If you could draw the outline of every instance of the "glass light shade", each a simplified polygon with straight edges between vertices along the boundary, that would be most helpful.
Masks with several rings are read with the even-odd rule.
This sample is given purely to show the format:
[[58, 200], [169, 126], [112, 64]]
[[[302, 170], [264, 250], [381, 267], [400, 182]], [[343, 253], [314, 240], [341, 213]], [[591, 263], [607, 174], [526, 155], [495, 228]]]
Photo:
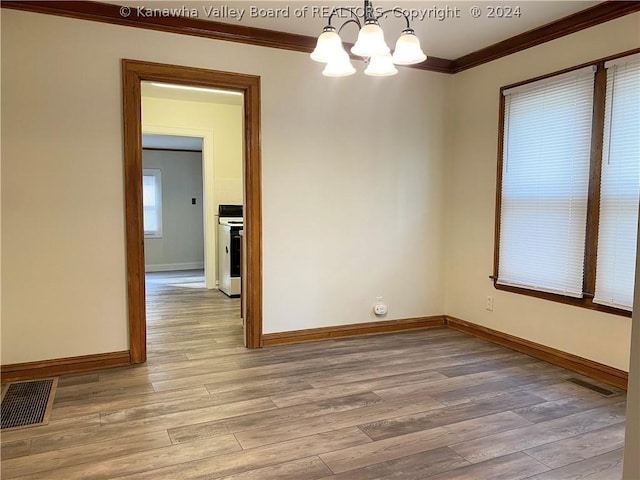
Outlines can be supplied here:
[[410, 65], [422, 62], [427, 58], [421, 48], [419, 39], [412, 30], [405, 30], [399, 38], [398, 38], [393, 56], [393, 63], [400, 65]]
[[360, 29], [356, 43], [351, 50], [352, 53], [363, 57], [371, 57], [377, 55], [389, 54], [390, 50], [384, 39], [384, 33], [381, 27], [376, 23], [367, 23]]
[[364, 72], [366, 75], [373, 76], [390, 76], [394, 75], [398, 73], [398, 71], [393, 63], [391, 54], [388, 53], [384, 55], [377, 55], [371, 57], [368, 65]]
[[319, 37], [315, 49], [310, 55], [311, 59], [318, 62], [327, 63], [339, 56], [342, 51], [344, 51], [341, 38], [340, 37], [333, 27], [326, 27], [324, 32]]
[[332, 59], [326, 66], [322, 73], [324, 76], [333, 77], [343, 77], [347, 76], [352, 75], [356, 72], [356, 70], [351, 63], [349, 56], [343, 48], [341, 54]]

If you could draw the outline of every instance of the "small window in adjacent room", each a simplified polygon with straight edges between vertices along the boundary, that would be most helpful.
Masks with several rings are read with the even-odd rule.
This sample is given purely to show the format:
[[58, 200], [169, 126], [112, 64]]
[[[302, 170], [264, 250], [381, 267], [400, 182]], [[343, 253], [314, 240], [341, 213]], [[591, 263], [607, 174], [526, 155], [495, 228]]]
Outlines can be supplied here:
[[633, 303], [640, 195], [640, 53], [624, 54], [597, 61], [590, 65], [501, 89], [501, 130], [496, 211], [496, 247], [493, 279], [496, 288], [628, 316]]
[[144, 219], [144, 234], [146, 238], [162, 238], [162, 192], [161, 169], [143, 169], [143, 197]]

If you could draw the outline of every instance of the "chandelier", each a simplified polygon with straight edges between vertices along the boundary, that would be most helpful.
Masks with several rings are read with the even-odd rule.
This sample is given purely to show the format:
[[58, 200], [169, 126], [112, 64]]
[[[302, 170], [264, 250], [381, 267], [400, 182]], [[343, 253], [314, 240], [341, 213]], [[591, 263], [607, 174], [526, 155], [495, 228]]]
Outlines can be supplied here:
[[[372, 76], [389, 76], [399, 73], [394, 65], [410, 65], [422, 62], [427, 58], [420, 46], [420, 42], [410, 24], [408, 15], [399, 7], [379, 12], [374, 9], [370, 0], [364, 0], [364, 8], [360, 16], [354, 7], [337, 7], [332, 10], [322, 34], [318, 37], [317, 44], [311, 55], [311, 59], [318, 62], [327, 63], [322, 75], [333, 77], [340, 77], [353, 75], [356, 71], [351, 62], [349, 55], [344, 48], [339, 34], [346, 25], [351, 24], [357, 25], [359, 29], [357, 40], [351, 49], [352, 54], [362, 57], [367, 65], [364, 74]], [[406, 20], [406, 26], [397, 41], [393, 55], [384, 38], [384, 33], [379, 24], [379, 20], [391, 13]], [[339, 30], [331, 25], [333, 17], [337, 15], [342, 16], [346, 14], [350, 18], [343, 23]]]

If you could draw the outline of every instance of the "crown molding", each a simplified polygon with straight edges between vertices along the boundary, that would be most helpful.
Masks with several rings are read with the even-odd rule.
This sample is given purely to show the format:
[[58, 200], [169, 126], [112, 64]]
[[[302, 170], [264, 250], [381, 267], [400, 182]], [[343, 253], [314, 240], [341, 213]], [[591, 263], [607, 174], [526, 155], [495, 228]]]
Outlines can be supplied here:
[[612, 1], [604, 2], [528, 31], [458, 58], [452, 61], [450, 67], [450, 73], [456, 73], [541, 44], [632, 13], [640, 11], [640, 1]]
[[92, 1], [2, 1], [2, 7], [6, 8], [67, 17], [133, 27], [214, 39], [296, 51], [312, 52], [316, 41], [311, 37], [300, 35], [194, 18], [184, 17], [149, 17], [138, 14], [137, 8]]
[[[0, 5], [5, 8], [126, 26], [234, 42], [306, 53], [312, 53], [317, 38], [309, 36], [186, 17], [149, 17], [138, 15], [137, 8], [129, 8], [128, 16], [123, 16], [120, 5], [89, 1], [2, 1]], [[581, 30], [591, 27], [640, 10], [640, 1], [610, 0], [536, 28], [453, 60], [429, 56], [425, 62], [406, 67], [443, 73], [456, 73]]]
[[[137, 9], [99, 2], [85, 1], [2, 1], [1, 8], [6, 8], [99, 22], [207, 38], [306, 53], [310, 53], [314, 50], [317, 39], [314, 37], [271, 30], [187, 17], [149, 17], [138, 15]], [[450, 60], [432, 57], [423, 62], [409, 67], [445, 73], [450, 71]], [[122, 16], [122, 8], [127, 8], [128, 16]]]

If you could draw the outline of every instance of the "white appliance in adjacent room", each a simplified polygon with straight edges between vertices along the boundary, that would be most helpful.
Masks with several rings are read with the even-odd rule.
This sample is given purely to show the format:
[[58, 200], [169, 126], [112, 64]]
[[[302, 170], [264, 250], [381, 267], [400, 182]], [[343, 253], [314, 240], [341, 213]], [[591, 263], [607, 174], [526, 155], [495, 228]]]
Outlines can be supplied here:
[[243, 205], [219, 205], [218, 246], [218, 264], [219, 290], [231, 297], [238, 297], [241, 293], [241, 243], [242, 239], [240, 232], [243, 228]]

